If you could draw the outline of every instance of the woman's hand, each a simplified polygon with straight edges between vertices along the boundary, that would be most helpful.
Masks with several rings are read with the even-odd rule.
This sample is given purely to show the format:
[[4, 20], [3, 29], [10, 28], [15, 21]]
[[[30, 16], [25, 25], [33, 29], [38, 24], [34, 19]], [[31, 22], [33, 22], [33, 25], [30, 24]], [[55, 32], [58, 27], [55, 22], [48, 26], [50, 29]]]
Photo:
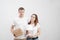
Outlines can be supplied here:
[[31, 33], [29, 32], [31, 31], [26, 30], [26, 33], [27, 37], [33, 38], [31, 37], [33, 37]]
[[37, 33], [36, 33], [32, 36], [36, 36], [36, 37], [40, 35], [40, 28], [39, 27]]
[[34, 37], [38, 37], [38, 33], [36, 33], [32, 36]]
[[29, 38], [33, 38], [33, 35], [31, 34], [28, 35]]

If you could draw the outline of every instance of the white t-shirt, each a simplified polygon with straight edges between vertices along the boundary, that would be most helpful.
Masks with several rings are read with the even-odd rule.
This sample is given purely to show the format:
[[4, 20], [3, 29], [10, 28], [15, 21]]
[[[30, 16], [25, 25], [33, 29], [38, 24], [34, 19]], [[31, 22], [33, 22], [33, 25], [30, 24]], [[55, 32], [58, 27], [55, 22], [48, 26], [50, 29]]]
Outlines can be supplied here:
[[[40, 24], [38, 22], [36, 26], [32, 25], [27, 25], [26, 30], [30, 31], [28, 32], [30, 33], [26, 36], [33, 34], [31, 35], [34, 35], [37, 33], [38, 29], [39, 27], [40, 29]], [[33, 36], [35, 37], [37, 36]]]
[[13, 25], [16, 25], [14, 26], [14, 30], [15, 30], [19, 28], [21, 28], [24, 34], [18, 37], [14, 37], [17, 39], [21, 39], [25, 38], [25, 28], [27, 24], [27, 18], [26, 17], [20, 18], [21, 17], [16, 17], [13, 22]]

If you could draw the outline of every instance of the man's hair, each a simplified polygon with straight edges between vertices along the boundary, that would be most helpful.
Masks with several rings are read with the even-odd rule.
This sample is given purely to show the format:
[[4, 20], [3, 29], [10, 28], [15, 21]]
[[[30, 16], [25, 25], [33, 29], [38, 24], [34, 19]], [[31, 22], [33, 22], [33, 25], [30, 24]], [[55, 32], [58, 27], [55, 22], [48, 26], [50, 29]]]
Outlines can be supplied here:
[[18, 10], [18, 11], [21, 10], [26, 10], [22, 7], [21, 6]]

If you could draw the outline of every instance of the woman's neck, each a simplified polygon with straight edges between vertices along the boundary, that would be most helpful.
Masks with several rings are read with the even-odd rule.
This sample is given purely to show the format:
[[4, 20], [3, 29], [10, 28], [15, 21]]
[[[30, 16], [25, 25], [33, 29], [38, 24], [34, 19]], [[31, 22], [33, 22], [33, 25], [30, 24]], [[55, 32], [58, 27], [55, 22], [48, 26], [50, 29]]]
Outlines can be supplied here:
[[34, 22], [31, 22], [31, 25], [34, 25]]
[[31, 24], [34, 24], [34, 22], [31, 22]]

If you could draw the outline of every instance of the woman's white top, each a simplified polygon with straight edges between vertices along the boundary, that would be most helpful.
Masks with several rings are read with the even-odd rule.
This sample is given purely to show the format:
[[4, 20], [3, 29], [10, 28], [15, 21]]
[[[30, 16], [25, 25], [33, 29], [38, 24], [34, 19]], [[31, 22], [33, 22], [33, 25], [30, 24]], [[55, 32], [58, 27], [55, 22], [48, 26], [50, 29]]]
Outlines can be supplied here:
[[[32, 35], [30, 34], [34, 35], [37, 33], [38, 29], [39, 27], [40, 29], [40, 24], [38, 22], [36, 26], [32, 25], [27, 25], [26, 30], [30, 31], [29, 32], [28, 36], [29, 35]], [[33, 36], [35, 37], [37, 36]]]

